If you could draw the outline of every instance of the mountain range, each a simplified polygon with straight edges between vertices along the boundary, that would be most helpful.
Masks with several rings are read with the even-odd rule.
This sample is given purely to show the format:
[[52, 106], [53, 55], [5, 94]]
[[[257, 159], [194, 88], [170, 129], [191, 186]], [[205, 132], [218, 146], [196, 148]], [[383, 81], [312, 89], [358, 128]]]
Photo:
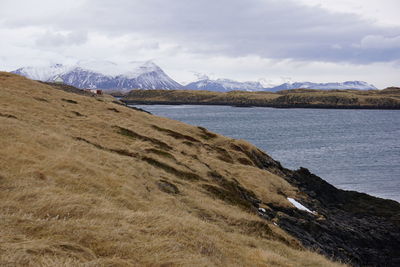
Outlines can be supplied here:
[[194, 82], [190, 83], [185, 86], [185, 89], [196, 90], [202, 90], [222, 92], [230, 91], [234, 90], [251, 91], [261, 91], [265, 90], [265, 89], [260, 82], [240, 82], [228, 79], [222, 79], [212, 80], [207, 78]]
[[161, 68], [151, 61], [141, 62], [131, 62], [125, 65], [118, 65], [112, 62], [104, 61], [99, 62], [93, 61], [82, 61], [74, 65], [69, 65], [55, 64], [50, 66], [40, 67], [23, 67], [11, 72], [36, 80], [50, 82], [59, 77], [67, 84], [80, 88], [121, 90], [126, 91], [134, 89], [164, 89], [169, 90], [178, 89], [201, 90], [224, 92], [235, 90], [250, 91], [270, 91], [274, 92], [282, 90], [295, 89], [301, 88], [306, 89], [320, 89], [324, 90], [335, 89], [354, 89], [363, 90], [376, 89], [376, 87], [363, 81], [349, 81], [341, 83], [320, 83], [304, 82], [286, 83], [273, 87], [266, 88], [259, 82], [243, 82], [227, 79], [214, 79], [205, 78], [188, 84], [184, 86], [170, 78]]
[[275, 92], [283, 90], [298, 89], [318, 89], [322, 90], [339, 89], [351, 89], [366, 90], [377, 89], [374, 85], [361, 81], [345, 81], [347, 82], [339, 83], [338, 82], [332, 83], [319, 83], [305, 82], [285, 83], [275, 87], [269, 88], [268, 91], [272, 91]]
[[145, 62], [131, 62], [126, 66], [122, 66], [109, 62], [81, 62], [75, 65], [67, 66], [60, 64], [55, 64], [48, 67], [25, 67], [17, 69], [13, 73], [25, 76], [31, 79], [49, 82], [53, 81], [60, 76], [65, 83], [79, 88], [102, 89], [128, 90], [135, 89], [180, 89], [183, 87], [172, 79], [157, 65], [150, 61]]

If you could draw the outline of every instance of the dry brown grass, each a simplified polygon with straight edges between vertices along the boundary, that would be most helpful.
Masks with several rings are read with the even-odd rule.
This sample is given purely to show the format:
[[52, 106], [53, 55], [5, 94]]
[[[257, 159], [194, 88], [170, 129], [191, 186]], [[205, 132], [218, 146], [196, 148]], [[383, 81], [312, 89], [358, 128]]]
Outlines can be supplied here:
[[274, 93], [265, 91], [261, 92], [250, 92], [242, 91], [220, 92], [190, 90], [133, 90], [123, 99], [129, 102], [148, 103], [163, 103], [186, 104], [207, 104], [249, 106], [288, 107], [304, 107], [337, 108], [379, 108], [400, 109], [400, 90], [397, 88], [389, 88], [384, 90], [369, 90], [365, 91], [359, 90], [324, 90], [302, 89], [286, 90]]
[[[252, 149], [251, 144], [208, 133], [204, 130], [175, 121], [154, 116], [114, 104], [110, 99], [81, 96], [56, 90], [50, 86], [7, 73], [0, 73], [0, 173], [0, 266], [255, 266], [340, 266], [315, 253], [306, 250], [293, 238], [276, 226], [259, 218], [254, 211], [244, 209], [212, 196], [204, 188], [204, 184], [221, 186], [208, 175], [211, 170], [217, 172], [228, 181], [235, 179], [264, 202], [290, 206], [283, 195], [295, 196], [298, 192], [281, 178], [264, 170], [238, 163], [244, 154], [231, 149], [231, 144], [236, 143]], [[218, 159], [219, 151], [215, 146], [227, 152], [233, 163]], [[177, 191], [160, 190], [160, 180], [176, 187]], [[185, 179], [181, 173], [194, 173], [199, 179]], [[145, 158], [150, 158], [162, 165], [152, 164]], [[167, 171], [163, 166], [168, 166], [177, 171]], [[188, 145], [190, 137], [197, 141]]]

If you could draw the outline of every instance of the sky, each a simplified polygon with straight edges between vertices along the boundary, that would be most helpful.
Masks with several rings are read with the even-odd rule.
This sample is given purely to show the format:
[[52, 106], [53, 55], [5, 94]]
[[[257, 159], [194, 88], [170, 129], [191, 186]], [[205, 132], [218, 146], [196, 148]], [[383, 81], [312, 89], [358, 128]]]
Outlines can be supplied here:
[[183, 84], [205, 77], [234, 79], [240, 81], [260, 81], [267, 86], [277, 85], [286, 82], [306, 81], [319, 82], [339, 82], [357, 80], [365, 81], [381, 88], [400, 85], [400, 19], [398, 15], [400, 1], [396, 0], [195, 0], [38, 0], [0, 0], [0, 70], [11, 71], [23, 66], [43, 66], [56, 63], [73, 64], [81, 60], [110, 61], [120, 64], [136, 61], [152, 60], [174, 79]]

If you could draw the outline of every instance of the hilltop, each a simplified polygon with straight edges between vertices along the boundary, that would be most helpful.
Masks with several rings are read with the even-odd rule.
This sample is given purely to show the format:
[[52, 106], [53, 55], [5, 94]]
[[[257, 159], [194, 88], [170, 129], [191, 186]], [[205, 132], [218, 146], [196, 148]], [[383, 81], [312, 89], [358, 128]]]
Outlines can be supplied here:
[[[395, 266], [400, 263], [398, 252], [400, 236], [399, 220], [400, 204], [358, 193], [339, 190], [303, 168], [295, 171], [289, 170], [250, 143], [221, 136], [206, 129], [159, 117], [128, 107], [108, 96], [82, 95], [78, 89], [41, 83], [13, 74], [2, 72], [0, 76], [0, 196], [0, 265], [25, 266], [176, 266], [345, 266], [331, 260], [338, 260], [356, 265], [380, 265]], [[292, 203], [305, 205], [311, 212], [298, 208]]]
[[253, 106], [266, 107], [289, 108], [344, 108], [367, 109], [400, 109], [400, 90], [393, 87], [382, 90], [369, 90], [365, 91], [357, 90], [330, 90], [300, 89], [284, 90], [277, 92], [248, 92], [242, 91], [220, 92], [181, 90], [171, 90], [167, 91], [163, 90], [133, 90], [124, 96], [122, 100], [127, 103], [150, 104], [188, 104], [211, 105]]

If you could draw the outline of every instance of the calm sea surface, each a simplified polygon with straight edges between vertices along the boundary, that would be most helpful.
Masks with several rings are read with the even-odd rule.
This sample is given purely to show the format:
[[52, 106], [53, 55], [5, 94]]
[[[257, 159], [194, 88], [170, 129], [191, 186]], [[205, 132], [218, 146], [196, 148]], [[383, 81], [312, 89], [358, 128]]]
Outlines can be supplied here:
[[163, 116], [191, 124], [205, 127], [212, 131], [237, 139], [245, 139], [265, 151], [287, 168], [296, 169], [302, 166], [307, 168], [311, 171], [339, 188], [364, 192], [380, 197], [394, 199], [400, 202], [400, 111], [393, 110], [345, 110], [323, 109], [285, 109], [263, 108], [247, 108], [224, 106], [207, 106], [185, 105], [176, 106], [164, 105], [135, 105], [156, 115]]

